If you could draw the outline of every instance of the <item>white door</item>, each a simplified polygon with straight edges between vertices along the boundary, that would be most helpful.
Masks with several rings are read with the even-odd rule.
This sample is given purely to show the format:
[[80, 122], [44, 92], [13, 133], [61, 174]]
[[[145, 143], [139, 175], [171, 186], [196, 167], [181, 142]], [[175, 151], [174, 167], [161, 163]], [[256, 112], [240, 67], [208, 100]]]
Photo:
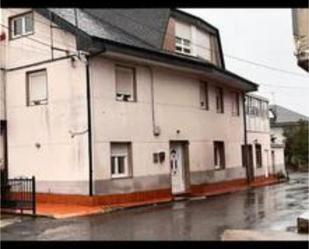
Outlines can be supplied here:
[[171, 144], [170, 153], [170, 157], [171, 173], [172, 193], [173, 194], [177, 194], [184, 193], [186, 189], [185, 188], [185, 181], [184, 166], [185, 160], [184, 155], [184, 151], [183, 147], [181, 143], [173, 143]]

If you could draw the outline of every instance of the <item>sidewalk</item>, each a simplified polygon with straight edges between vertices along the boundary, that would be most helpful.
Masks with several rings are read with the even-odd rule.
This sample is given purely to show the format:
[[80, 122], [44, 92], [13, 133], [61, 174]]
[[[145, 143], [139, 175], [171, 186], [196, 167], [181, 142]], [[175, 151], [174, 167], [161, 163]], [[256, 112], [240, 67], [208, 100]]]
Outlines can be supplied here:
[[120, 209], [134, 207], [154, 204], [159, 203], [168, 202], [172, 199], [159, 199], [161, 200], [143, 201], [135, 202], [120, 204], [115, 204], [107, 206], [95, 206], [75, 205], [61, 204], [39, 203], [37, 205], [37, 216], [44, 216], [59, 219], [75, 217], [109, 212]]
[[[154, 197], [145, 201], [135, 200], [128, 201], [124, 203], [119, 203], [107, 205], [89, 205], [77, 204], [42, 202], [37, 202], [37, 216], [41, 216], [54, 218], [59, 219], [67, 218], [97, 214], [110, 212], [116, 210], [127, 208], [143, 206], [170, 202], [173, 200], [173, 196], [163, 196], [161, 197]], [[249, 185], [247, 184], [245, 180], [239, 180], [221, 183], [208, 184], [204, 185], [196, 186], [192, 186], [191, 193], [185, 196], [191, 198], [206, 196], [206, 197], [229, 193], [235, 192], [247, 189], [251, 187], [258, 187], [262, 186], [275, 184], [281, 182], [276, 178], [271, 177], [267, 178], [258, 179]]]

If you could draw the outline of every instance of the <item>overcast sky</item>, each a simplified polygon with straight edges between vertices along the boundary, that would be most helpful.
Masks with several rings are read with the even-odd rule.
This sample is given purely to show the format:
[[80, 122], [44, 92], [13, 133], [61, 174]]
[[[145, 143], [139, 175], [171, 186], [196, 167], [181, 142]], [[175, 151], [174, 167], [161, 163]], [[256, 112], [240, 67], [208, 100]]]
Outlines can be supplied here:
[[[297, 62], [294, 53], [295, 48], [293, 39], [291, 9], [204, 9], [180, 9], [201, 18], [218, 28], [220, 32], [222, 45], [225, 56], [225, 63], [227, 69], [259, 84], [260, 85], [258, 94], [267, 98], [271, 101], [290, 109], [303, 114], [309, 116], [309, 74], [297, 66]], [[293, 72], [301, 76], [271, 70], [236, 60], [227, 56], [233, 56]]]

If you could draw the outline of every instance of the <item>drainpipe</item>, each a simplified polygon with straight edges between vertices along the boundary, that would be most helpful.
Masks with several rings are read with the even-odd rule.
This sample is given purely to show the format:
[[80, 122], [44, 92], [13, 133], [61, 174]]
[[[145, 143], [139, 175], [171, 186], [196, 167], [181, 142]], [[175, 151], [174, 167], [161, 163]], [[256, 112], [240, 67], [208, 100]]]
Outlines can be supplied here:
[[87, 106], [87, 110], [88, 130], [88, 140], [89, 160], [89, 196], [92, 196], [93, 194], [93, 160], [92, 137], [92, 132], [91, 113], [91, 102], [90, 83], [90, 77], [89, 56], [86, 56], [86, 82]]
[[244, 130], [244, 136], [245, 154], [245, 166], [246, 170], [247, 182], [250, 183], [251, 179], [251, 169], [249, 169], [249, 165], [248, 150], [249, 152], [248, 148], [247, 131], [246, 113], [245, 98], [245, 93], [244, 91], [242, 95], [243, 99], [243, 112]]
[[94, 193], [93, 188], [93, 147], [92, 130], [92, 126], [91, 105], [91, 96], [90, 75], [90, 58], [93, 58], [98, 55], [105, 52], [106, 50], [104, 47], [102, 50], [96, 53], [89, 55], [85, 55], [86, 61], [85, 63], [86, 67], [86, 84], [87, 106], [87, 110], [88, 130], [88, 142], [89, 162], [89, 196], [93, 196]]
[[153, 71], [150, 65], [146, 67], [149, 69], [150, 76], [151, 92], [151, 103], [152, 119], [153, 135], [156, 136], [160, 135], [160, 132], [157, 126], [156, 127], [155, 110], [154, 93], [154, 78]]

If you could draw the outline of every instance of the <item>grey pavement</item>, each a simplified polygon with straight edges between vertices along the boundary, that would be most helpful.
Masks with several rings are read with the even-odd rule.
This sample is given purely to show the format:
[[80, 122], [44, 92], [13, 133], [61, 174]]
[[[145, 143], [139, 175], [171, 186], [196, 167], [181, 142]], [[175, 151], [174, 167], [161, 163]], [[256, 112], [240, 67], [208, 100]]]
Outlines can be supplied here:
[[90, 216], [57, 220], [48, 218], [16, 217], [2, 217], [1, 224], [7, 220], [12, 220], [1, 227], [1, 240], [220, 240], [225, 231], [243, 229], [296, 233], [297, 217], [308, 210], [308, 174], [304, 173], [290, 174], [290, 181], [285, 183], [252, 189], [234, 193], [211, 197], [210, 198], [176, 202], [159, 205], [115, 211], [110, 213]]

